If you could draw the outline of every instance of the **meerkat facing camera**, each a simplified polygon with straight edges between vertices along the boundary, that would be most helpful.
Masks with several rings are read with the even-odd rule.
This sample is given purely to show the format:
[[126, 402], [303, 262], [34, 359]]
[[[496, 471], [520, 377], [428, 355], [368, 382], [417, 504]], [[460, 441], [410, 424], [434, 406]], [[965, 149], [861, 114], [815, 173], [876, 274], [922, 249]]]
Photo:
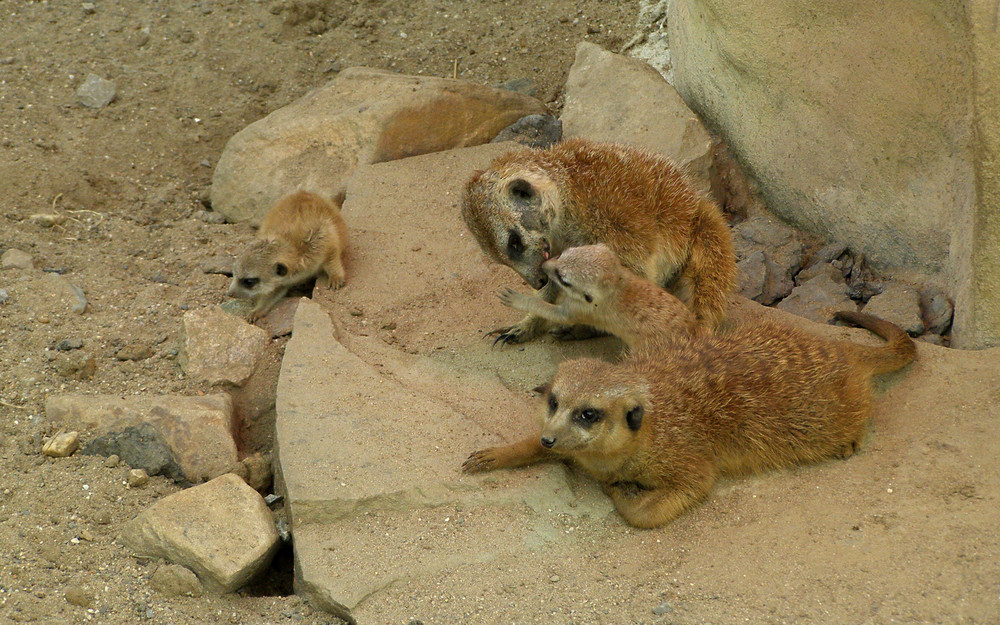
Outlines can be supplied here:
[[282, 198], [266, 215], [258, 231], [257, 240], [239, 256], [234, 265], [229, 294], [235, 297], [254, 300], [254, 307], [249, 316], [251, 322], [263, 316], [295, 286], [315, 277], [317, 288], [341, 288], [345, 283], [346, 274], [343, 261], [347, 238], [347, 228], [340, 211], [344, 198], [343, 193], [332, 201], [306, 191], [298, 191]]
[[[720, 207], [693, 188], [681, 170], [661, 155], [634, 147], [572, 139], [545, 149], [518, 149], [495, 159], [487, 170], [475, 172], [466, 185], [462, 207], [462, 218], [486, 255], [514, 269], [550, 304], [558, 294], [541, 267], [545, 261], [573, 247], [603, 242], [616, 253], [624, 267], [670, 291], [691, 308], [699, 322], [713, 330], [724, 319], [728, 296], [735, 283], [736, 267], [731, 235]], [[512, 327], [500, 330], [498, 339], [508, 344], [531, 340], [547, 329], [547, 321], [531, 314]]]
[[764, 322], [754, 326], [743, 326], [724, 336], [710, 336], [639, 351], [620, 365], [587, 358], [562, 362], [546, 394], [547, 405], [540, 434], [506, 446], [475, 451], [462, 466], [469, 473], [521, 466], [551, 459], [566, 459], [599, 481], [621, 515], [632, 525], [649, 528], [667, 523], [707, 495], [720, 475], [737, 475], [854, 454], [864, 436], [872, 399], [871, 376], [897, 370], [915, 358], [915, 347], [909, 336], [895, 325], [864, 313], [837, 313], [838, 318], [872, 330], [888, 342], [879, 348], [825, 340], [795, 329]]
[[614, 253], [604, 243], [570, 248], [557, 257], [544, 262], [542, 267], [549, 279], [560, 291], [554, 304], [537, 297], [506, 289], [500, 292], [500, 299], [506, 305], [557, 324], [590, 326], [618, 337], [631, 349], [657, 341], [691, 338], [705, 331], [693, 313], [675, 296], [622, 266]]

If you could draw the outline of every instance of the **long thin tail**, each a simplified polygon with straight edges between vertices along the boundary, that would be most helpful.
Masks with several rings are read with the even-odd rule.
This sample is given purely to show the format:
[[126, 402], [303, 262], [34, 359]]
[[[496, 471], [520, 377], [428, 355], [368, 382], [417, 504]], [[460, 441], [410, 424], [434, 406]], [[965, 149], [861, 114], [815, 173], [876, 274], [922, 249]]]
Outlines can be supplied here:
[[856, 345], [862, 362], [870, 367], [874, 374], [888, 373], [899, 369], [911, 362], [916, 356], [916, 349], [913, 341], [906, 332], [894, 324], [872, 315], [859, 312], [852, 312], [843, 311], [835, 313], [835, 319], [847, 322], [862, 327], [871, 331], [887, 341], [886, 345], [879, 347], [873, 347]]

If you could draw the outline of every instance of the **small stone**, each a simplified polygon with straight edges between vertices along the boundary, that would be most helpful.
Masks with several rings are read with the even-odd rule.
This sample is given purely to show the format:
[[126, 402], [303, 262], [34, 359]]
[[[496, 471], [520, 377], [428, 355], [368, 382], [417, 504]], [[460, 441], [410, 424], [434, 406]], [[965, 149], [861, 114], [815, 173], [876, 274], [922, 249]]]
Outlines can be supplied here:
[[80, 349], [82, 348], [84, 344], [82, 339], [78, 338], [72, 338], [70, 339], [65, 339], [58, 342], [55, 347], [56, 351], [68, 351]]
[[112, 518], [110, 512], [105, 509], [100, 509], [93, 513], [92, 521], [99, 525], [108, 525], [112, 522]]
[[41, 227], [50, 228], [65, 223], [67, 219], [64, 215], [62, 215], [51, 213], [40, 213], [38, 214], [33, 214], [28, 217], [29, 221]]
[[551, 576], [549, 581], [553, 583], [559, 582], [560, 580], [560, 576], [555, 574]]
[[4, 305], [8, 303], [10, 298], [8, 292], [4, 289], [0, 289], [0, 305]]
[[495, 143], [506, 141], [512, 141], [535, 148], [546, 148], [558, 142], [562, 136], [562, 121], [550, 115], [533, 114], [523, 117], [503, 130], [490, 142]]
[[[206, 223], [217, 225], [226, 223], [226, 219], [224, 215], [218, 212], [205, 210], [203, 211], [198, 211], [195, 215], [196, 218]], [[228, 275], [231, 275], [231, 264], [230, 267], [230, 271]], [[206, 271], [206, 273], [214, 273], [210, 272]]]
[[776, 307], [787, 312], [808, 318], [819, 323], [828, 323], [836, 311], [857, 311], [857, 305], [846, 295], [846, 285], [835, 282], [827, 275], [821, 274], [793, 289], [790, 295], [777, 304]]
[[844, 278], [841, 270], [830, 263], [818, 263], [812, 265], [807, 268], [800, 271], [795, 277], [795, 284], [800, 285], [819, 275], [824, 274], [828, 276], [835, 282], [840, 283], [844, 283]]
[[96, 13], [97, 8], [95, 4], [91, 2], [85, 2], [81, 4], [82, 11], [83, 9], [84, 14], [89, 15]]
[[85, 608], [90, 608], [93, 602], [93, 598], [90, 592], [85, 589], [82, 585], [72, 585], [67, 588], [65, 592], [65, 597], [68, 603]]
[[95, 438], [80, 452], [86, 455], [95, 455], [108, 456], [112, 454], [119, 456], [127, 465], [146, 474], [148, 480], [148, 475], [163, 475], [177, 481], [183, 479], [183, 474], [172, 452], [156, 429], [148, 423], [143, 423], [137, 426], [127, 427], [120, 432], [114, 432]]
[[26, 270], [35, 268], [30, 254], [17, 249], [8, 249], [0, 258], [0, 268], [5, 269], [19, 269]]
[[120, 457], [116, 454], [112, 454], [104, 459], [103, 466], [107, 468], [114, 468], [118, 466], [120, 462]]
[[364, 315], [364, 310], [361, 308], [353, 308], [349, 310], [349, 312], [350, 316], [355, 317], [360, 317]]
[[149, 475], [142, 469], [133, 469], [129, 471], [126, 479], [129, 486], [133, 488], [138, 488], [143, 486], [149, 482]]
[[115, 82], [104, 79], [94, 74], [89, 74], [84, 82], [77, 90], [77, 100], [83, 105], [90, 108], [101, 109], [111, 103], [116, 98], [116, 91]]
[[92, 378], [96, 371], [96, 361], [93, 355], [80, 352], [74, 352], [56, 359], [54, 365], [57, 372], [62, 376], [66, 378], [81, 380], [88, 380]]
[[118, 349], [115, 354], [115, 358], [120, 361], [139, 361], [147, 359], [153, 355], [153, 351], [150, 346], [142, 343], [131, 343]]
[[168, 279], [161, 273], [157, 273], [150, 277], [150, 281], [163, 284], [168, 282]]
[[848, 246], [843, 243], [832, 243], [818, 250], [812, 257], [808, 266], [811, 267], [818, 264], [830, 263], [840, 258], [848, 250]]
[[186, 312], [183, 318], [184, 328], [183, 351], [180, 365], [187, 375], [211, 384], [232, 384], [239, 387], [249, 379], [270, 341], [270, 337], [266, 331], [225, 312], [216, 305], [200, 310]]
[[265, 502], [269, 507], [281, 501], [283, 498], [282, 496], [277, 494], [271, 493], [264, 497]]
[[653, 614], [658, 615], [663, 615], [673, 612], [673, 607], [668, 603], [664, 602], [657, 606], [652, 609]]
[[195, 573], [186, 567], [174, 564], [167, 564], [158, 567], [150, 579], [150, 585], [158, 592], [167, 596], [179, 596], [200, 597], [203, 592], [202, 585]]
[[47, 324], [51, 321], [49, 316], [48, 315], [43, 313], [38, 316], [37, 319], [38, 322], [43, 324]]
[[67, 457], [73, 454], [79, 447], [79, 433], [75, 431], [70, 432], [64, 432], [57, 434], [44, 444], [42, 448], [42, 453], [47, 456], [52, 457]]

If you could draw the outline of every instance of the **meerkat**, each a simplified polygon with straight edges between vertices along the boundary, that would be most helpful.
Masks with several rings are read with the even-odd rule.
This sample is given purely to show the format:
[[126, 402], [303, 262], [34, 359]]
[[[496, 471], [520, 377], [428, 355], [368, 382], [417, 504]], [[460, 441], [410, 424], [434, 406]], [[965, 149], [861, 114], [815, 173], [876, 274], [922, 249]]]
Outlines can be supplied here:
[[567, 249], [559, 256], [544, 262], [542, 266], [551, 284], [556, 285], [560, 291], [555, 304], [506, 288], [499, 293], [500, 299], [506, 305], [556, 324], [569, 325], [586, 325], [619, 337], [630, 350], [655, 341], [683, 339], [698, 335], [705, 330], [693, 313], [675, 296], [622, 266], [614, 253], [604, 243]]
[[343, 259], [347, 238], [346, 225], [339, 211], [344, 199], [342, 194], [332, 201], [306, 191], [298, 191], [280, 199], [264, 218], [257, 234], [257, 240], [235, 261], [229, 294], [235, 297], [254, 300], [254, 307], [248, 317], [251, 323], [263, 316], [295, 286], [316, 276], [316, 287], [337, 289], [344, 285], [346, 276]]
[[[661, 155], [634, 147], [572, 139], [545, 149], [518, 149], [494, 160], [488, 170], [475, 172], [466, 184], [461, 211], [466, 225], [487, 256], [514, 269], [548, 303], [554, 302], [558, 292], [542, 268], [544, 262], [572, 247], [603, 243], [613, 250], [625, 267], [671, 292], [688, 306], [702, 325], [715, 329], [724, 317], [728, 294], [735, 284], [736, 266], [730, 231], [719, 206], [694, 188], [679, 169]], [[546, 320], [531, 314], [515, 325], [498, 331], [498, 342], [515, 343], [531, 340], [549, 328]]]
[[864, 436], [872, 399], [871, 376], [897, 370], [915, 359], [915, 347], [909, 336], [895, 325], [864, 313], [842, 312], [837, 318], [869, 329], [888, 341], [878, 348], [821, 339], [805, 332], [767, 322], [737, 330], [725, 336], [710, 336], [649, 350], [644, 348], [619, 365], [587, 358], [563, 362], [548, 389], [541, 433], [508, 446], [475, 451], [464, 463], [463, 470], [470, 473], [525, 465], [549, 459], [567, 459], [598, 480], [625, 520], [638, 527], [655, 527], [668, 522], [708, 495], [719, 475], [737, 475], [854, 454]]

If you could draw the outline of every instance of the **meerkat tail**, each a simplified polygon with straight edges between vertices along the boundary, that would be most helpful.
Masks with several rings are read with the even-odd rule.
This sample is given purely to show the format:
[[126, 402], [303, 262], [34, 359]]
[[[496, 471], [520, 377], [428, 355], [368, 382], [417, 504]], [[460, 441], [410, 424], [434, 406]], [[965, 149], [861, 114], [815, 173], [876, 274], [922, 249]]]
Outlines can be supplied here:
[[871, 367], [873, 373], [878, 374], [891, 372], [899, 369], [911, 362], [916, 356], [916, 349], [913, 341], [907, 333], [894, 324], [869, 314], [854, 312], [840, 311], [835, 314], [835, 319], [847, 322], [864, 328], [876, 334], [888, 342], [882, 347], [867, 347], [859, 351], [862, 361]]
[[[729, 294], [734, 288], [736, 281], [736, 268], [732, 260], [734, 256], [732, 238], [727, 225], [721, 216], [706, 209], [697, 217], [694, 225], [697, 235], [692, 237], [692, 246], [685, 276], [692, 281], [692, 308], [701, 322], [713, 329], [719, 326], [725, 317]], [[709, 200], [703, 200], [707, 205]]]

